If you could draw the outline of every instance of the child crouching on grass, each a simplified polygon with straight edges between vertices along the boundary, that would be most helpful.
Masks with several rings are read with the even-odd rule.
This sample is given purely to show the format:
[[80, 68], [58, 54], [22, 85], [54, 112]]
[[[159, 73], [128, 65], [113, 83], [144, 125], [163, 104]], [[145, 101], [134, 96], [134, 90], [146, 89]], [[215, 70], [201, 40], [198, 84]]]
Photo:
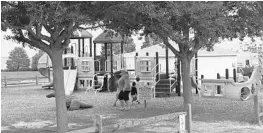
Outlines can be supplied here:
[[133, 81], [131, 91], [132, 103], [132, 105], [135, 100], [138, 104], [140, 104], [140, 103], [137, 98], [137, 92], [136, 83], [134, 82]]

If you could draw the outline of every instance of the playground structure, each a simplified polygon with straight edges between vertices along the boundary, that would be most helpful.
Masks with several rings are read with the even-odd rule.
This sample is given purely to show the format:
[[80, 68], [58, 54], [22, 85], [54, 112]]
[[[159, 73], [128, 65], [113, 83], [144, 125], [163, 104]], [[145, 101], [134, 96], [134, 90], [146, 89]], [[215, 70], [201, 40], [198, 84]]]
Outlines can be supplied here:
[[[180, 95], [181, 86], [180, 77], [180, 63], [175, 57], [175, 62], [172, 62], [175, 70], [169, 72], [168, 63], [166, 59], [165, 72], [161, 71], [163, 64], [159, 63], [159, 58], [158, 53], [155, 53], [155, 57], [149, 55], [148, 51], [143, 55], [138, 56], [138, 52], [132, 57], [124, 57], [122, 53], [123, 53], [123, 41], [120, 35], [116, 37], [111, 37], [107, 36], [107, 32], [104, 32], [100, 35], [93, 41], [94, 45], [92, 45], [92, 36], [85, 31], [81, 31], [82, 33], [77, 34], [86, 34], [86, 36], [80, 35], [75, 35], [71, 37], [71, 41], [67, 50], [66, 49], [63, 56], [64, 64], [63, 62], [65, 68], [70, 63], [68, 55], [75, 55], [75, 60], [76, 72], [75, 76], [69, 76], [68, 70], [64, 70], [65, 86], [67, 81], [72, 81], [71, 86], [76, 83], [77, 89], [83, 89], [87, 91], [95, 91], [95, 93], [101, 91], [113, 91], [117, 88], [114, 84], [114, 80], [111, 81], [112, 77], [114, 77], [114, 72], [121, 69], [125, 69], [129, 71], [130, 75], [131, 81], [135, 81], [135, 77], [140, 77], [140, 82], [146, 85], [151, 86], [154, 93], [153, 97], [160, 96], [170, 96], [176, 88], [176, 93]], [[96, 44], [98, 43], [104, 44], [105, 48], [110, 44], [111, 51], [108, 55], [105, 49], [105, 60], [97, 60], [96, 51]], [[51, 62], [47, 57], [43, 57], [46, 61], [46, 63], [39, 63], [39, 70], [41, 74], [45, 76], [52, 75], [50, 69], [45, 69], [50, 67]], [[198, 84], [197, 79], [198, 75], [197, 70], [197, 57], [196, 55], [191, 64], [191, 75], [196, 77], [196, 80], [191, 78], [192, 83]], [[121, 55], [113, 55], [112, 49], [112, 45], [115, 45], [117, 43], [121, 43]], [[220, 85], [228, 82], [231, 83], [230, 80], [221, 81]], [[52, 80], [51, 82], [43, 87], [48, 87], [53, 85]], [[167, 47], [165, 50], [167, 58], [168, 52]], [[128, 63], [134, 62], [133, 67]], [[233, 93], [231, 92], [224, 92], [226, 93], [230, 95]], [[89, 47], [85, 42], [89, 42]], [[94, 47], [94, 51], [92, 51], [92, 47]], [[72, 70], [70, 73], [74, 73]], [[71, 79], [67, 79], [68, 76]], [[221, 94], [215, 94], [216, 96]], [[207, 80], [202, 80], [205, 82]], [[247, 98], [242, 98], [245, 100]], [[196, 88], [198, 88], [195, 84]]]
[[[166, 71], [168, 68], [166, 70], [162, 71], [161, 70], [162, 66], [166, 66], [164, 65], [159, 63], [159, 54], [158, 52], [154, 53], [149, 53], [147, 52], [143, 55], [139, 55], [138, 53], [134, 53], [133, 55], [129, 54], [129, 56], [122, 56], [124, 69], [125, 68], [129, 73], [131, 82], [136, 82], [135, 78], [140, 78], [140, 81], [139, 81], [141, 85], [150, 87], [153, 92], [153, 97], [168, 96], [169, 96], [173, 93], [175, 93], [173, 91], [177, 84], [176, 83], [176, 70], [171, 72]], [[118, 70], [116, 69], [121, 67], [120, 55], [117, 55], [113, 56], [113, 62], [114, 66], [113, 67], [116, 72]], [[177, 67], [175, 63], [173, 61], [173, 68]], [[150, 54], [154, 54], [156, 56], [150, 56]]]
[[[79, 81], [77, 81], [78, 76], [82, 74], [83, 73], [89, 72], [89, 68], [87, 66], [86, 62], [85, 57], [88, 58], [88, 52], [89, 52], [87, 47], [91, 47], [91, 41], [92, 35], [86, 31], [75, 31], [70, 39], [70, 43], [69, 46], [64, 52], [62, 56], [63, 60], [64, 83], [65, 87], [65, 93], [68, 95], [72, 93], [76, 82], [79, 83]], [[52, 65], [51, 61], [48, 55], [44, 54], [39, 60], [38, 65], [39, 72], [44, 76], [50, 78], [50, 83], [46, 84], [41, 87], [53, 87], [53, 82]], [[90, 44], [89, 46], [87, 45]]]
[[199, 89], [199, 94], [200, 98], [202, 97], [213, 98], [215, 97], [220, 98], [224, 98], [242, 101], [244, 101], [252, 99], [254, 100], [254, 119], [257, 124], [260, 124], [260, 117], [262, 117], [263, 116], [263, 112], [260, 110], [260, 106], [259, 102], [263, 99], [259, 100], [258, 92], [263, 89], [263, 69], [261, 65], [255, 67], [250, 78], [246, 81], [241, 83], [235, 83], [234, 80], [230, 79], [202, 79], [202, 86], [200, 91]]
[[262, 77], [263, 75], [263, 70], [262, 66], [259, 66], [255, 67], [250, 79], [248, 81], [241, 83], [235, 83], [234, 80], [230, 79], [202, 79], [202, 86], [200, 91], [199, 96], [204, 97], [218, 97], [227, 98], [235, 100], [241, 100], [243, 101], [248, 100], [253, 98], [253, 96], [257, 95], [259, 89], [260, 89]]
[[[107, 62], [112, 62], [112, 55], [111, 60], [107, 60], [107, 56], [106, 56], [106, 62], [101, 64], [104, 61], [96, 60], [96, 43], [104, 43], [105, 47], [108, 44], [112, 45], [114, 43], [123, 43], [123, 42], [119, 35], [117, 38], [113, 37], [107, 36], [107, 32], [104, 32], [95, 39], [94, 40], [94, 45], [92, 45], [92, 35], [86, 31], [83, 30], [79, 31], [75, 31], [71, 37], [69, 46], [64, 52], [62, 56], [63, 58], [64, 80], [65, 89], [67, 95], [72, 93], [72, 92], [76, 84], [77, 89], [85, 89], [86, 92], [91, 90], [97, 92], [99, 91], [112, 90], [116, 89], [113, 82], [112, 86], [108, 83], [113, 76], [113, 64]], [[42, 86], [43, 87], [53, 87], [52, 65], [51, 61], [47, 54], [44, 54], [40, 59], [38, 65], [39, 72], [44, 76], [50, 78], [50, 83]], [[107, 50], [106, 50], [104, 55], [107, 55]], [[94, 47], [94, 51], [92, 51], [92, 47]], [[106, 70], [102, 70], [102, 68], [106, 68]], [[111, 56], [112, 54], [112, 47], [111, 48]], [[109, 67], [105, 67], [106, 64]]]
[[[172, 96], [176, 93], [179, 97], [181, 95], [183, 82], [181, 80], [181, 67], [179, 59], [174, 56], [168, 58], [168, 49], [167, 47], [163, 50], [165, 50], [165, 55], [159, 56], [159, 52], [154, 53], [150, 53], [146, 52], [135, 53], [135, 57], [133, 58], [135, 66], [134, 65], [135, 68], [134, 77], [139, 77], [140, 79], [140, 83], [145, 86], [151, 86], [153, 91], [154, 98], [157, 97], [161, 97]], [[191, 77], [193, 77], [196, 79], [192, 80], [191, 81], [192, 87], [196, 89], [198, 88], [196, 78], [198, 76], [197, 65], [197, 55], [194, 56], [196, 57], [191, 60], [190, 73]], [[164, 57], [165, 60], [161, 60], [162, 62], [161, 61], [160, 63], [160, 58]]]
[[[166, 65], [166, 73], [160, 73], [161, 65], [159, 62], [158, 52], [155, 57], [150, 57], [148, 52], [145, 56], [139, 56], [136, 54], [132, 57], [127, 58], [123, 56], [123, 41], [121, 35], [113, 37], [107, 36], [107, 31], [102, 33], [96, 38], [93, 41], [94, 44], [92, 46], [92, 35], [85, 31], [77, 31], [71, 36], [69, 47], [65, 51], [63, 55], [64, 80], [65, 88], [73, 87], [68, 93], [72, 93], [75, 83], [78, 90], [79, 89], [83, 89], [87, 91], [95, 91], [95, 93], [101, 91], [112, 91], [116, 90], [115, 78], [114, 72], [115, 72], [121, 69], [126, 69], [130, 75], [131, 81], [135, 81], [135, 77], [140, 77], [142, 83], [152, 87], [154, 92], [154, 97], [159, 95], [169, 96], [172, 91], [176, 86], [175, 71], [168, 73], [168, 65]], [[41, 74], [47, 77], [50, 77], [50, 82], [42, 87], [53, 87], [52, 74], [52, 70], [51, 61], [49, 57], [45, 54], [40, 58], [38, 67]], [[96, 51], [96, 43], [104, 44], [106, 49], [110, 44], [110, 53], [109, 55], [105, 49], [105, 60], [97, 60]], [[116, 45], [114, 44], [119, 43], [121, 44], [121, 54], [113, 57], [112, 45]], [[134, 62], [134, 67], [128, 65], [130, 61]], [[72, 65], [75, 67], [68, 67]], [[92, 52], [92, 48], [94, 49]]]

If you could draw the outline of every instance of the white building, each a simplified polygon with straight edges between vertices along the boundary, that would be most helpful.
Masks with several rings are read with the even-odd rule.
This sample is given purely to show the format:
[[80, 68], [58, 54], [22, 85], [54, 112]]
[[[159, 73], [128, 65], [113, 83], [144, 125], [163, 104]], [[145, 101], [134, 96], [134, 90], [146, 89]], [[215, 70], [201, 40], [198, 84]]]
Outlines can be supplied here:
[[245, 67], [246, 63], [246, 62], [250, 62], [249, 63], [250, 66], [254, 66], [259, 64], [258, 53], [253, 53], [246, 51], [248, 52], [241, 51], [240, 53], [239, 51], [237, 58], [237, 62], [239, 63], [240, 67]]
[[[213, 51], [209, 52], [204, 49], [205, 50], [199, 50], [198, 55], [198, 76], [200, 79], [203, 74], [205, 78], [216, 79], [218, 73], [222, 76], [220, 77], [225, 77], [225, 68], [229, 69], [229, 77], [233, 77], [233, 69], [236, 68], [237, 60], [237, 54], [231, 51], [215, 46]], [[159, 62], [161, 65], [161, 72], [165, 73], [166, 66], [165, 53], [165, 47], [163, 47], [159, 45], [155, 45], [148, 47], [132, 53], [126, 53], [123, 55], [126, 59], [126, 68], [129, 69], [135, 69], [135, 63], [134, 59], [136, 52], [137, 52], [139, 57], [144, 56], [146, 56], [146, 52], [148, 52], [150, 57], [155, 57], [155, 53], [158, 52], [159, 58]], [[176, 59], [174, 54], [169, 50], [168, 49], [169, 61], [169, 73], [174, 72], [174, 68], [175, 68], [174, 64], [177, 59]], [[193, 74], [195, 69], [194, 66], [194, 57], [191, 63], [191, 73]]]
[[237, 55], [235, 52], [228, 50], [215, 46], [214, 47], [214, 51], [208, 52], [210, 51], [203, 50], [199, 50], [198, 55], [198, 74], [200, 79], [201, 75], [204, 75], [204, 78], [209, 79], [216, 79], [217, 77], [217, 73], [219, 73], [221, 77], [225, 77], [225, 69], [228, 69], [229, 71], [229, 77], [233, 77], [233, 71], [234, 67], [236, 70], [237, 66]]

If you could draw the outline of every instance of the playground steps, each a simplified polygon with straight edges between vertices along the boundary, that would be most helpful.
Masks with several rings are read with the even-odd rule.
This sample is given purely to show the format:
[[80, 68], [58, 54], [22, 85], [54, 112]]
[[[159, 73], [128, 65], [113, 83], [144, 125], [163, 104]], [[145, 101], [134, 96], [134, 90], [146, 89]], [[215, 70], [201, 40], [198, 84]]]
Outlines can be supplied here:
[[[155, 89], [155, 96], [158, 97], [170, 97], [172, 92], [170, 92], [170, 80], [168, 79], [160, 79], [160, 81], [156, 84]], [[171, 85], [171, 89], [172, 91], [175, 87], [175, 83], [172, 87]], [[171, 84], [173, 84], [175, 81], [176, 80], [171, 80]]]

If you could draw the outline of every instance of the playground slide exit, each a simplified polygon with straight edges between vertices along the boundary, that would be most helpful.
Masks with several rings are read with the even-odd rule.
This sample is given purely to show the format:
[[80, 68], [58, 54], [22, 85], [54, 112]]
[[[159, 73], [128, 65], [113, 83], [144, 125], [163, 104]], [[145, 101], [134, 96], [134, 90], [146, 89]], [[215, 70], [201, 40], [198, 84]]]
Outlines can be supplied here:
[[53, 78], [52, 74], [53, 75], [51, 70], [50, 69], [51, 65], [52, 66], [50, 57], [45, 53], [46, 54], [43, 54], [39, 59], [38, 64], [37, 68], [38, 66], [38, 70], [42, 76], [43, 75], [45, 77], [49, 77], [49, 72], [50, 74], [51, 81], [48, 83], [42, 86], [42, 88], [46, 88], [46, 87], [50, 88], [48, 87], [53, 87]]
[[[77, 72], [77, 70], [75, 69], [73, 70], [69, 69], [67, 70], [63, 70], [64, 74], [64, 80], [65, 94], [67, 95], [71, 95], [69, 94], [73, 93], [76, 80]], [[52, 79], [50, 83], [44, 85], [41, 87], [52, 87], [53, 85], [53, 78], [50, 79]], [[41, 69], [40, 72], [42, 75], [47, 75], [47, 71], [48, 73], [47, 69]]]
[[50, 68], [40, 68], [39, 71], [44, 77], [48, 77], [48, 73], [50, 72], [50, 79], [51, 79], [49, 83], [42, 85], [42, 89], [43, 88], [49, 87], [47, 88], [52, 87], [53, 87], [54, 83], [53, 85], [53, 75], [52, 77], [53, 73], [52, 75]]
[[[46, 53], [40, 57], [38, 64], [38, 69], [41, 74], [46, 77], [48, 77], [48, 73], [50, 72], [50, 74], [51, 82], [48, 83], [42, 86], [43, 88], [48, 87], [53, 87], [53, 75], [51, 70], [50, 69], [51, 65], [52, 67], [51, 60], [47, 54]], [[68, 95], [72, 93], [73, 92], [76, 80], [77, 73], [77, 69], [72, 69], [68, 68], [70, 69], [63, 70], [64, 74], [64, 80], [65, 94]]]
[[75, 85], [77, 74], [77, 69], [69, 69], [67, 70], [63, 70], [64, 72], [64, 83], [65, 91], [65, 95], [69, 95], [73, 93]]

